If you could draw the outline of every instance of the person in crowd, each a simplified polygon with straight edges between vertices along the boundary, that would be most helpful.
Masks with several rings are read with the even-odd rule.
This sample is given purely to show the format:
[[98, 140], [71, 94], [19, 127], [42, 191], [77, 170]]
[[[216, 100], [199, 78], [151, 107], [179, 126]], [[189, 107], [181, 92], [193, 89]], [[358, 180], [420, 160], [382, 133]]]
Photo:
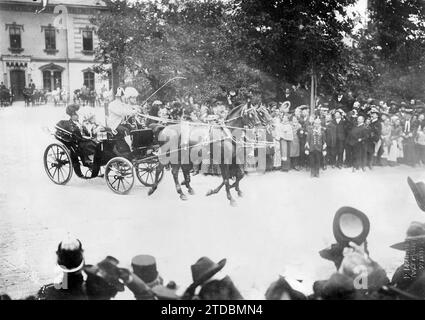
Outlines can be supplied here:
[[416, 133], [417, 127], [416, 129], [415, 124], [412, 120], [412, 110], [406, 109], [405, 110], [404, 122], [402, 124], [403, 150], [404, 158], [404, 162], [406, 165], [414, 167], [417, 163], [417, 159], [414, 140]]
[[[381, 118], [382, 118], [382, 123], [381, 138], [382, 144], [381, 148], [382, 148], [381, 162], [383, 166], [387, 166], [389, 163], [390, 159], [389, 159], [392, 142], [391, 138], [392, 132], [393, 127], [390, 118], [385, 114], [383, 114]], [[393, 160], [396, 161], [397, 159]]]
[[279, 279], [272, 283], [267, 290], [265, 294], [266, 300], [307, 300], [307, 297], [303, 293], [292, 288], [288, 281], [284, 277], [280, 276]]
[[308, 132], [307, 136], [307, 140], [305, 149], [307, 154], [308, 154], [310, 159], [311, 177], [315, 177], [318, 178], [320, 174], [320, 166], [322, 158], [326, 156], [326, 147], [325, 134], [322, 128], [320, 119], [315, 119], [313, 126]]
[[156, 260], [153, 256], [149, 255], [138, 255], [133, 258], [131, 262], [133, 273], [139, 277], [148, 287], [152, 288], [158, 285], [163, 285], [163, 279], [160, 275], [157, 269], [157, 265]]
[[36, 296], [37, 300], [87, 300], [88, 298], [87, 294], [85, 291], [85, 281], [82, 273], [85, 263], [84, 256], [84, 252], [81, 241], [69, 235], [59, 243], [56, 253], [57, 261], [57, 265], [61, 273], [55, 281], [56, 282], [41, 287]]
[[280, 144], [281, 136], [281, 129], [282, 131], [281, 124], [280, 112], [278, 109], [274, 110], [272, 114], [273, 124], [273, 133], [272, 133], [274, 140], [274, 169], [276, 170], [280, 170], [282, 165], [281, 149], [280, 148], [281, 142]]
[[393, 249], [400, 250], [405, 252], [404, 264], [398, 268], [394, 274], [392, 279], [391, 284], [402, 290], [419, 297], [425, 300], [425, 224], [418, 222], [412, 222], [407, 231], [405, 241], [391, 246]]
[[[220, 280], [215, 277], [224, 267], [226, 264], [227, 260], [223, 259], [217, 263], [213, 262], [209, 257], [201, 257], [196, 263], [191, 266], [192, 277], [193, 281], [191, 285], [186, 289], [182, 297], [183, 300], [224, 300], [232, 298], [235, 300], [243, 299], [239, 292], [228, 277]], [[198, 290], [199, 286], [201, 290]]]
[[403, 142], [402, 133], [402, 128], [400, 118], [397, 116], [393, 116], [392, 119], [393, 127], [392, 125], [391, 138], [391, 144], [389, 156], [389, 165], [391, 166], [395, 166], [399, 165], [400, 162], [403, 157], [403, 149], [402, 140]]
[[293, 133], [293, 139], [291, 142], [290, 153], [290, 157], [291, 169], [298, 171], [299, 171], [299, 165], [300, 147], [300, 143], [299, 134], [302, 127], [298, 120], [298, 119], [295, 114], [293, 115], [292, 115], [290, 120], [291, 122]]
[[418, 163], [421, 163], [424, 167], [425, 165], [425, 125], [418, 127], [418, 129], [417, 134], [415, 139], [416, 147], [418, 158]]
[[366, 160], [366, 143], [367, 139], [368, 131], [365, 125], [365, 119], [363, 115], [359, 115], [357, 119], [357, 125], [350, 131], [349, 138], [351, 142], [352, 140], [353, 146], [354, 164], [353, 169], [353, 173], [361, 168], [365, 172]]
[[335, 149], [336, 167], [341, 170], [344, 162], [344, 152], [346, 140], [346, 122], [343, 118], [343, 114], [344, 114], [343, 110], [339, 109], [335, 112], [334, 118], [335, 134]]
[[356, 108], [355, 107], [352, 111], [347, 114], [347, 116], [345, 126], [346, 135], [345, 146], [345, 167], [350, 168], [350, 167], [354, 167], [355, 159], [354, 145], [357, 143], [351, 133], [354, 128], [356, 127], [357, 123], [358, 113]]
[[326, 124], [325, 130], [326, 134], [327, 156], [325, 162], [333, 168], [335, 168], [336, 162], [336, 158], [337, 132], [337, 128], [334, 121], [333, 122], [332, 115], [328, 113], [325, 117]]
[[280, 135], [280, 142], [281, 160], [282, 162], [281, 167], [281, 171], [286, 172], [290, 171], [291, 165], [291, 157], [290, 159], [292, 141], [294, 140], [293, 128], [289, 120], [289, 117], [287, 113], [283, 113], [281, 120], [280, 131], [279, 137]]
[[370, 124], [369, 126], [370, 130], [369, 141], [370, 145], [369, 145], [373, 158], [368, 160], [368, 165], [371, 169], [373, 164], [377, 165], [381, 165], [381, 158], [382, 152], [381, 148], [382, 144], [381, 136], [382, 132], [382, 123], [380, 119], [380, 111], [376, 108], [372, 108], [370, 112]]

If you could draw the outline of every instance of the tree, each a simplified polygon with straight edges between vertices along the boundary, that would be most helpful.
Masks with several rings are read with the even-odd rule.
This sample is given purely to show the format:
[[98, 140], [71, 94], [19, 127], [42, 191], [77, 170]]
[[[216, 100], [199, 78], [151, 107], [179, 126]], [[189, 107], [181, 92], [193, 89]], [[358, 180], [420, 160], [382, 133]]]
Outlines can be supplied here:
[[352, 53], [354, 64], [359, 72], [352, 77], [351, 84], [359, 88], [369, 88], [367, 94], [392, 99], [402, 98], [400, 99], [425, 98], [424, 52], [425, 48], [425, 3], [421, 0], [408, 0], [404, 1], [388, 0], [374, 0], [370, 2], [369, 11], [370, 20], [367, 28], [361, 32], [357, 39], [357, 44]]

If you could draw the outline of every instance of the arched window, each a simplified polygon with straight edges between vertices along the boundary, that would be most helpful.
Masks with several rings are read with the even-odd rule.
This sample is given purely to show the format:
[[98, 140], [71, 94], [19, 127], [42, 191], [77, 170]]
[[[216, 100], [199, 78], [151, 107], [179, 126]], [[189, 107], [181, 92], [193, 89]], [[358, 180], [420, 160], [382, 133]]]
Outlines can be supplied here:
[[92, 91], [95, 90], [95, 77], [94, 72], [90, 71], [85, 71], [84, 73], [83, 71], [84, 80], [84, 84], [88, 89]]
[[42, 70], [43, 80], [43, 89], [49, 91], [49, 92], [57, 89], [58, 88], [62, 89], [62, 73], [64, 69], [63, 67], [62, 67], [52, 63], [47, 65], [40, 67], [41, 72]]

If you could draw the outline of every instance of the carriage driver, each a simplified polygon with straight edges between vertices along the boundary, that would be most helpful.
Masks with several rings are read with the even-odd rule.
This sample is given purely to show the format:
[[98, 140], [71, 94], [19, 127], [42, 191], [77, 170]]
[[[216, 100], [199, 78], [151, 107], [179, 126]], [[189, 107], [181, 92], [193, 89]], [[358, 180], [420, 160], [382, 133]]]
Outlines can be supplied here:
[[129, 87], [124, 90], [119, 86], [115, 98], [109, 105], [109, 109], [108, 126], [112, 131], [112, 132], [118, 139], [122, 139], [126, 142], [130, 149], [131, 152], [132, 148], [132, 143], [130, 134], [130, 130], [125, 124], [125, 120], [129, 117], [136, 115], [139, 111], [139, 108], [135, 106], [136, 102], [136, 99], [139, 95], [136, 89]]

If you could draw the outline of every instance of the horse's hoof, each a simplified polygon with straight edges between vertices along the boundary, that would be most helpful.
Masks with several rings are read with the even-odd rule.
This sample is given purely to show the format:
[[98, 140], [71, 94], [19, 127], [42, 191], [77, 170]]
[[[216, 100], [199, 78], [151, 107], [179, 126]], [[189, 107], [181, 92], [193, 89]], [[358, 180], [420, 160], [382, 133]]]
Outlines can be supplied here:
[[230, 201], [230, 205], [233, 207], [237, 207], [237, 202], [233, 199], [231, 200]]
[[237, 192], [238, 196], [238, 197], [242, 198], [244, 195], [245, 194], [241, 191], [239, 191]]
[[209, 190], [206, 195], [207, 197], [213, 195], [214, 194], [213, 190]]
[[181, 194], [180, 197], [181, 200], [186, 201], [188, 200], [188, 198], [185, 194]]
[[195, 192], [191, 187], [189, 190], [188, 188], [188, 193], [193, 196], [194, 194], [195, 196]]

